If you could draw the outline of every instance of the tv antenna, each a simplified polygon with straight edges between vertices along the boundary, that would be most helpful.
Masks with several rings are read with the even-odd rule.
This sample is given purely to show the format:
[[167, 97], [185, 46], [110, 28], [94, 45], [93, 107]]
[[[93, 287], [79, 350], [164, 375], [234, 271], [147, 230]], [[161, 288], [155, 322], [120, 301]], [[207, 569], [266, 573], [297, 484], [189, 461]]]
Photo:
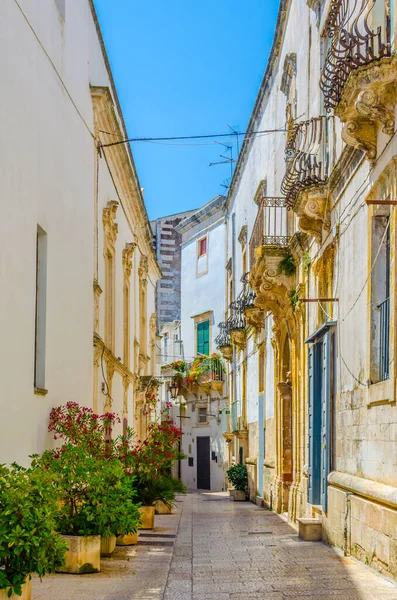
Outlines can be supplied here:
[[[230, 164], [231, 176], [233, 175], [233, 164], [237, 162], [236, 161], [233, 157], [233, 147], [230, 145], [225, 144], [221, 142], [214, 142], [222, 146], [225, 148], [225, 154], [219, 156], [223, 159], [225, 160], [209, 163], [210, 168], [212, 166], [223, 164]], [[230, 156], [227, 156], [228, 153], [230, 153]]]

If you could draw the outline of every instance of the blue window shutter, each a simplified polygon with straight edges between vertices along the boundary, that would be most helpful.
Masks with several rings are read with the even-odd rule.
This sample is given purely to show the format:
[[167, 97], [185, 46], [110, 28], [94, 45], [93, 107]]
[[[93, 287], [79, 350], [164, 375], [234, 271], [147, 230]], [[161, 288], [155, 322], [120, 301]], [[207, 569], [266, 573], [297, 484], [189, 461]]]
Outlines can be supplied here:
[[308, 356], [308, 503], [316, 505], [320, 503], [320, 454], [321, 432], [321, 382], [319, 370], [319, 352], [320, 348], [319, 344], [315, 344], [309, 347]]
[[321, 501], [324, 512], [327, 512], [328, 490], [328, 483], [327, 479], [330, 471], [330, 406], [331, 384], [331, 332], [327, 331], [321, 342], [322, 346], [322, 371], [321, 376], [322, 380], [321, 393], [321, 479]]
[[205, 321], [197, 324], [197, 354], [202, 354], [209, 355], [209, 321]]

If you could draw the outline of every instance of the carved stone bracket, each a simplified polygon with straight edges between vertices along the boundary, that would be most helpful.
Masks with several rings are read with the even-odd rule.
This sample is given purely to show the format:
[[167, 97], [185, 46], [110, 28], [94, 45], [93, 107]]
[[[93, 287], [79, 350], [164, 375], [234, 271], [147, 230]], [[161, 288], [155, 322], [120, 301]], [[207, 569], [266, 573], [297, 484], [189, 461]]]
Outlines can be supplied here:
[[295, 286], [295, 275], [289, 277], [279, 272], [278, 267], [281, 260], [286, 254], [287, 248], [280, 248], [276, 249], [263, 247], [262, 255], [255, 265], [256, 267], [251, 282], [253, 288], [257, 295], [253, 305], [263, 311], [272, 313], [276, 321], [280, 318], [287, 316], [291, 310], [290, 294]]
[[318, 187], [313, 187], [300, 194], [294, 207], [294, 211], [298, 215], [299, 219], [298, 223], [299, 229], [303, 232], [314, 236], [317, 242], [321, 243], [323, 235], [323, 228], [329, 232], [330, 224], [326, 209], [327, 203], [327, 186], [320, 186]]
[[231, 360], [233, 356], [233, 347], [230, 343], [230, 345], [222, 346], [219, 347], [219, 351], [220, 351], [222, 355], [225, 360]]
[[393, 135], [395, 127], [395, 108], [397, 97], [396, 64], [397, 60], [394, 56], [360, 68], [352, 72], [344, 88], [341, 101], [335, 109], [335, 113], [344, 124], [342, 132], [342, 138], [347, 144], [364, 152], [367, 158], [371, 163], [377, 159], [377, 137], [379, 129], [387, 135]]
[[244, 313], [246, 321], [248, 324], [258, 330], [262, 329], [264, 325], [264, 321], [265, 313], [261, 308], [255, 306], [253, 307], [248, 307], [244, 309]]
[[140, 265], [138, 270], [139, 278], [143, 281], [147, 279], [148, 275], [148, 260], [147, 256], [143, 255], [142, 254], [140, 261]]
[[129, 279], [131, 275], [132, 267], [132, 255], [137, 245], [136, 241], [132, 243], [126, 243], [125, 247], [122, 253], [122, 261], [124, 273], [126, 278]]
[[244, 349], [246, 345], [246, 339], [247, 335], [245, 330], [243, 329], [238, 329], [234, 330], [230, 330], [230, 336], [232, 343], [241, 349]]
[[114, 201], [108, 201], [106, 208], [103, 209], [102, 222], [103, 220], [104, 232], [106, 241], [112, 246], [114, 246], [117, 238], [118, 229], [118, 225], [119, 224], [115, 223], [116, 214], [118, 206], [118, 202]]

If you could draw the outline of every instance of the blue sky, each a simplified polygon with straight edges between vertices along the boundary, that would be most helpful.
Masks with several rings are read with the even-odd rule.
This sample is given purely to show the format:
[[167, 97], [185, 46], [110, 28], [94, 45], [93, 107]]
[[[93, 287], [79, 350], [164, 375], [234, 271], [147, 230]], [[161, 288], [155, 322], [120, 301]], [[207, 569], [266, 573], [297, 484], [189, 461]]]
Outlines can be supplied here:
[[[242, 132], [247, 125], [264, 72], [273, 37], [279, 0], [202, 0], [194, 3], [188, 0], [95, 0], [99, 18], [130, 138], [209, 134], [228, 131], [228, 124]], [[226, 191], [220, 186], [230, 175], [230, 164], [209, 167], [210, 162], [222, 161], [225, 148], [212, 142], [199, 141], [179, 143], [133, 143], [132, 148], [141, 184], [145, 189], [145, 199], [150, 219], [199, 207], [216, 195]], [[236, 157], [236, 142], [232, 149]]]

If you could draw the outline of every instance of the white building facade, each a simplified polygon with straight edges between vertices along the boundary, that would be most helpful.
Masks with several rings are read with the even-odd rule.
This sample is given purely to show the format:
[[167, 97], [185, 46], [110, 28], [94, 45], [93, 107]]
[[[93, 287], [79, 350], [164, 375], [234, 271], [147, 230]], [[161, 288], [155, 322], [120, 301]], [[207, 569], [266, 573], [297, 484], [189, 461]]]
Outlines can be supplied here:
[[139, 391], [139, 379], [156, 372], [155, 285], [160, 273], [152, 247], [151, 232], [133, 159], [128, 146], [103, 147], [108, 143], [128, 137], [126, 131], [93, 3], [89, 0], [43, 0], [39, 2], [4, 0], [0, 7], [0, 74], [2, 85], [0, 192], [3, 214], [0, 226], [0, 311], [2, 344], [0, 352], [3, 391], [0, 402], [1, 413], [0, 462], [27, 462], [29, 454], [39, 453], [52, 443], [46, 430], [50, 408], [73, 400], [102, 412], [110, 409], [118, 413], [123, 424], [133, 424], [142, 407], [144, 393]]
[[[206, 357], [210, 363], [212, 354], [217, 352], [215, 339], [218, 334], [218, 323], [224, 319], [225, 277], [225, 254], [226, 230], [224, 214], [225, 197], [219, 195], [203, 207], [186, 218], [175, 229], [182, 236], [181, 253], [181, 319], [180, 323], [181, 339], [176, 343], [173, 322], [162, 327], [162, 363], [169, 366], [163, 369], [163, 374], [172, 377], [174, 371], [169, 365], [173, 362], [185, 361], [188, 370], [199, 356]], [[224, 464], [225, 444], [221, 426], [222, 411], [225, 407], [227, 392], [224, 369], [220, 360], [215, 358], [215, 368], [212, 364], [197, 383], [184, 379], [180, 386], [180, 394], [171, 412], [175, 424], [182, 427], [182, 450], [186, 457], [181, 463], [180, 472], [183, 482], [191, 489], [223, 490], [225, 486]], [[166, 396], [168, 387], [166, 383], [164, 390]], [[169, 356], [171, 347], [173, 357]]]

